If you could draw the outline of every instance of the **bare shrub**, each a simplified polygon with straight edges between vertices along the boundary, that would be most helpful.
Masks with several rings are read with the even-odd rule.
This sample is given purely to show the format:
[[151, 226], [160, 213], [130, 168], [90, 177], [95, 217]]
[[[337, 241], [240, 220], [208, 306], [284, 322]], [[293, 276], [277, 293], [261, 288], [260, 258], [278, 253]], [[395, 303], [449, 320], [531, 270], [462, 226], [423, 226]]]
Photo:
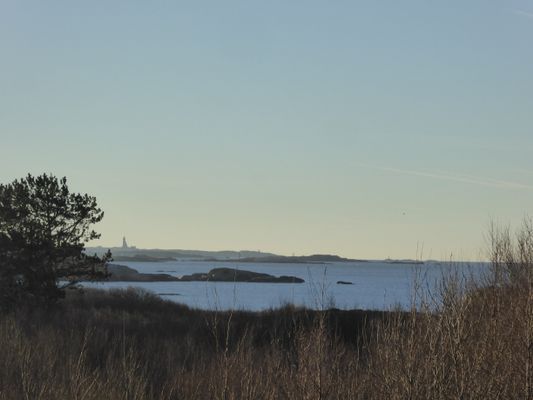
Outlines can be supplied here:
[[459, 272], [447, 274], [440, 283], [438, 293], [426, 298], [417, 297], [409, 311], [394, 310], [387, 312], [325, 309], [314, 311], [290, 306], [258, 313], [239, 311], [201, 311], [163, 301], [145, 292], [129, 291], [88, 291], [71, 295], [55, 309], [29, 310], [0, 315], [0, 399], [77, 399], [81, 400], [106, 399], [251, 399], [292, 399], [296, 400], [343, 399], [532, 399], [532, 357], [533, 316], [532, 295], [533, 229], [529, 219], [515, 235], [508, 228], [491, 230], [491, 271], [483, 282]]

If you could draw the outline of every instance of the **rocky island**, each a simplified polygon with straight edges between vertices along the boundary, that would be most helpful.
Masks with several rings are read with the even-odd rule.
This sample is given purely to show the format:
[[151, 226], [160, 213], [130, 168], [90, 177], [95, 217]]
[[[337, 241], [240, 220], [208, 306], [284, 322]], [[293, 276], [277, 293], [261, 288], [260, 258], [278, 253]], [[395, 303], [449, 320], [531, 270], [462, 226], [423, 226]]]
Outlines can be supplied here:
[[301, 283], [305, 282], [303, 279], [292, 276], [282, 276], [278, 277], [268, 274], [248, 271], [230, 268], [215, 268], [206, 273], [197, 273], [183, 276], [180, 280], [183, 281], [203, 281], [226, 282], [243, 282], [266, 283]]
[[277, 277], [269, 274], [235, 269], [231, 268], [215, 268], [206, 273], [196, 273], [189, 275], [185, 275], [181, 278], [162, 273], [154, 274], [150, 274], [140, 273], [136, 270], [126, 266], [114, 264], [108, 264], [108, 271], [110, 274], [108, 281], [143, 282], [180, 281], [184, 282], [199, 281], [226, 282], [240, 282], [263, 283], [301, 283], [305, 282], [303, 279], [292, 276], [283, 276]]
[[177, 281], [181, 280], [179, 278], [166, 274], [161, 273], [155, 274], [150, 274], [140, 273], [136, 270], [132, 268], [126, 266], [115, 264], [108, 264], [108, 271], [110, 275], [107, 280], [115, 282], [117, 281], [130, 282], [156, 282]]

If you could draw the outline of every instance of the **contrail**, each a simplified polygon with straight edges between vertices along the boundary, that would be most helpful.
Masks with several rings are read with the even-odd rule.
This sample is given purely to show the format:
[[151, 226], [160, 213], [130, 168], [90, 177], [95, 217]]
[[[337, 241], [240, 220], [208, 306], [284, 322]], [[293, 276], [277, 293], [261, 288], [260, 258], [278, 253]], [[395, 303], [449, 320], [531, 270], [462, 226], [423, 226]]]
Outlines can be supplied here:
[[525, 17], [533, 19], [533, 12], [529, 12], [521, 10], [513, 10], [514, 13], [520, 15], [525, 16]]
[[468, 175], [462, 175], [447, 173], [437, 173], [428, 171], [412, 170], [387, 167], [365, 165], [361, 165], [365, 167], [401, 174], [435, 179], [452, 181], [477, 185], [482, 186], [509, 189], [533, 189], [533, 185], [530, 185], [518, 182], [479, 177]]

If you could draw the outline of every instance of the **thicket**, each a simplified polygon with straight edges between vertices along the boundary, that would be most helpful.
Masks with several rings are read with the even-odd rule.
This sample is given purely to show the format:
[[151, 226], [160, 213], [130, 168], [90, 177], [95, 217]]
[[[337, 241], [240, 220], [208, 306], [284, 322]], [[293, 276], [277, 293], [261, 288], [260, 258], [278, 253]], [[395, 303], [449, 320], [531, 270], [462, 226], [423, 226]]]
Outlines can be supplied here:
[[492, 269], [483, 282], [471, 281], [456, 273], [443, 278], [438, 296], [417, 302], [418, 307], [404, 312], [343, 311], [339, 310], [311, 311], [289, 306], [260, 313], [201, 311], [166, 302], [148, 293], [132, 290], [125, 291], [72, 293], [51, 309], [41, 310], [33, 308], [4, 314], [0, 317], [0, 399], [326, 399], [531, 399], [533, 382], [533, 308], [532, 303], [533, 231], [531, 222], [527, 221], [516, 236], [507, 229], [494, 228], [490, 233]]

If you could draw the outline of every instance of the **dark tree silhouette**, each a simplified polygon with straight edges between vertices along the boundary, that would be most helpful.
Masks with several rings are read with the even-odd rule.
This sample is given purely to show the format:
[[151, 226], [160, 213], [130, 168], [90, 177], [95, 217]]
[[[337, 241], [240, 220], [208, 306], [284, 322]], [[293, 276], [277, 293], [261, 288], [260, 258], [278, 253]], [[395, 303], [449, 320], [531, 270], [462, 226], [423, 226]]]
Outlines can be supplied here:
[[82, 280], [94, 280], [106, 278], [107, 274], [106, 264], [112, 256], [109, 252], [103, 257], [91, 256], [84, 253], [84, 246], [87, 241], [99, 238], [98, 234], [90, 226], [102, 220], [104, 213], [98, 206], [95, 198], [86, 194], [70, 193], [66, 178], [59, 179], [51, 175], [44, 174], [36, 177], [31, 175], [8, 184], [0, 184], [0, 305], [6, 306], [28, 301], [51, 303], [64, 296], [66, 287], [74, 287]]

